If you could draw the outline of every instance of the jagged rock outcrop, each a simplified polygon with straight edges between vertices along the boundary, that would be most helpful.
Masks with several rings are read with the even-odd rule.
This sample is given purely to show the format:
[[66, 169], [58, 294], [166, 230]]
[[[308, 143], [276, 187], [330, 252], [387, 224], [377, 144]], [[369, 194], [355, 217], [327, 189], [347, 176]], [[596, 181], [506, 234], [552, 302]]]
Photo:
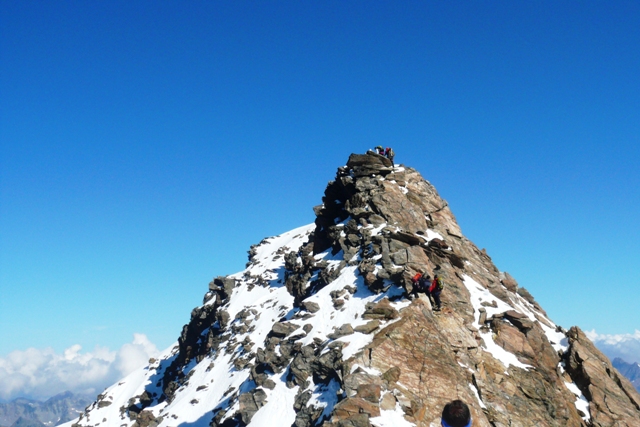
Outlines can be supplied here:
[[[410, 425], [425, 427], [438, 424], [443, 404], [459, 397], [470, 404], [475, 426], [640, 426], [640, 396], [576, 327], [566, 332], [554, 324], [530, 294], [507, 273], [499, 271], [488, 256], [463, 235], [446, 201], [413, 168], [393, 166], [387, 158], [370, 153], [362, 155], [353, 154], [326, 189], [322, 205], [315, 207], [315, 223], [263, 241], [250, 249], [248, 266], [242, 273], [214, 279], [201, 307], [195, 308], [175, 347], [142, 371], [106, 391], [77, 421], [77, 426], [95, 426], [97, 421], [120, 426], [197, 424], [218, 427], [275, 425], [306, 427]], [[444, 279], [443, 311], [433, 313], [429, 298], [408, 299], [415, 273], [437, 274]], [[100, 406], [103, 400], [114, 404]]]
[[640, 409], [640, 397], [631, 383], [616, 370], [607, 357], [600, 352], [578, 327], [573, 326], [568, 332], [570, 346], [566, 358], [566, 365], [567, 371], [590, 403], [593, 410], [593, 420], [596, 425], [637, 425], [640, 419], [637, 414]]

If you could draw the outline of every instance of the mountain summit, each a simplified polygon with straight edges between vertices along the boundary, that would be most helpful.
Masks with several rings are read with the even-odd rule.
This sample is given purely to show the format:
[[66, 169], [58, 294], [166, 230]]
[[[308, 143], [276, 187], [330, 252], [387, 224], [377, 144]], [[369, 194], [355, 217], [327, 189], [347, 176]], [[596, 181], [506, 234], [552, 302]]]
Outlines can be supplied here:
[[[507, 273], [497, 270], [489, 256], [464, 237], [446, 201], [439, 196], [435, 188], [414, 169], [393, 164], [383, 156], [352, 154], [325, 190], [322, 205], [315, 207], [316, 222], [252, 245], [245, 271], [212, 280], [202, 305], [194, 309], [175, 346], [108, 389], [74, 422], [73, 427], [117, 426], [128, 427], [185, 426], [239, 427], [294, 426], [298, 427], [439, 426], [443, 405], [456, 398], [469, 403], [475, 427], [540, 426], [640, 426], [640, 395], [576, 326], [566, 331], [552, 322], [536, 300]], [[412, 278], [418, 271], [444, 278], [443, 310], [434, 312], [427, 296], [411, 299]]]

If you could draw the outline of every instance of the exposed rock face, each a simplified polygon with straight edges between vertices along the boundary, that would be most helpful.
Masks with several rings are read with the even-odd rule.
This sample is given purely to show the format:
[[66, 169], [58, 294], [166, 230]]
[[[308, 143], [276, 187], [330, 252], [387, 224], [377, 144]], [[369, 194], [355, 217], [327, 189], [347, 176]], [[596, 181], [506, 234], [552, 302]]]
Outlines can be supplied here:
[[590, 403], [592, 409], [594, 425], [625, 426], [638, 425], [640, 421], [638, 414], [640, 410], [640, 397], [631, 383], [614, 368], [608, 358], [602, 354], [584, 334], [578, 327], [572, 327], [567, 334], [571, 345], [566, 356], [567, 362], [567, 370]]
[[[76, 424], [88, 427], [105, 418], [110, 426], [208, 424], [214, 427], [290, 425], [298, 427], [378, 426], [393, 418], [396, 425], [437, 426], [443, 405], [456, 398], [470, 404], [475, 426], [640, 426], [640, 396], [576, 327], [566, 333], [554, 324], [525, 288], [494, 266], [489, 256], [465, 238], [447, 204], [432, 185], [411, 168], [395, 167], [386, 158], [375, 154], [353, 155], [326, 189], [322, 205], [315, 208], [315, 224], [265, 241], [251, 248], [246, 271], [212, 281], [203, 306], [195, 308], [175, 347], [140, 374], [140, 385], [132, 395], [126, 395], [124, 382], [106, 391], [102, 400], [115, 403], [101, 408], [99, 401], [87, 410]], [[437, 274], [444, 279], [443, 311], [433, 313], [428, 296], [408, 299], [415, 273]]]

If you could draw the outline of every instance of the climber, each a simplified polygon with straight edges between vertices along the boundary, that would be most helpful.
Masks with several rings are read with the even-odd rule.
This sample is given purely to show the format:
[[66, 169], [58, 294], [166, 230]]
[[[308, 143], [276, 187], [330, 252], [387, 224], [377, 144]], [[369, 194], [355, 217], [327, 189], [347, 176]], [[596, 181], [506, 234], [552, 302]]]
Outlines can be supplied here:
[[424, 291], [425, 294], [429, 300], [432, 305], [434, 304], [430, 291], [431, 282], [431, 278], [428, 274], [424, 276], [423, 276], [420, 281], [420, 286]]
[[391, 161], [392, 165], [394, 164], [394, 158], [395, 154], [392, 148], [388, 147], [387, 147], [384, 153], [387, 158]]
[[434, 279], [429, 290], [429, 295], [433, 296], [434, 302], [434, 310], [438, 312], [441, 308], [441, 304], [440, 295], [443, 289], [443, 283], [441, 278], [435, 273]]
[[412, 285], [412, 289], [410, 293], [409, 294], [409, 299], [413, 299], [414, 296], [417, 297], [418, 289], [420, 280], [422, 279], [423, 273], [424, 272], [420, 271], [414, 275], [411, 279]]
[[462, 400], [455, 400], [454, 401], [447, 403], [444, 408], [441, 417], [441, 425], [444, 427], [472, 427], [472, 420], [469, 408]]
[[384, 156], [385, 154], [384, 148], [381, 146], [379, 145], [375, 147], [375, 151], [377, 155], [378, 154]]
[[410, 296], [417, 298], [419, 297], [418, 293], [421, 292], [426, 294], [430, 300], [429, 290], [430, 280], [430, 276], [424, 271], [421, 272], [416, 274], [412, 279], [413, 287]]

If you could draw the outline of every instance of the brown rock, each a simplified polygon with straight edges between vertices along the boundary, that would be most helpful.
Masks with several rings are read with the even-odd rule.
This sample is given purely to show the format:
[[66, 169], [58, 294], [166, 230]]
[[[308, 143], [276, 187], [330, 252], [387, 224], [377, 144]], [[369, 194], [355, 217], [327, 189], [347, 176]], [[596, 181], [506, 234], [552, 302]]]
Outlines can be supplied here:
[[[382, 183], [383, 189], [376, 191], [371, 198], [370, 204], [375, 211], [387, 219], [389, 224], [393, 224], [410, 233], [421, 231], [426, 229], [426, 220], [421, 207], [408, 200], [405, 195], [396, 184], [385, 181]], [[410, 237], [410, 234], [405, 235]]]
[[344, 336], [350, 335], [354, 333], [354, 331], [353, 327], [349, 324], [345, 324], [340, 327], [336, 329], [331, 333], [326, 336], [331, 339], [336, 339], [341, 337]]
[[382, 388], [380, 384], [361, 384], [357, 389], [356, 397], [366, 400], [375, 404], [378, 404], [380, 400]]
[[347, 167], [352, 168], [359, 166], [376, 167], [374, 166], [384, 167], [388, 167], [392, 166], [391, 161], [387, 158], [383, 156], [373, 153], [368, 153], [364, 154], [351, 154], [349, 158], [347, 163]]
[[495, 318], [492, 322], [492, 328], [496, 335], [495, 342], [507, 351], [516, 355], [521, 362], [528, 363], [532, 361], [535, 357], [533, 349], [526, 338], [526, 336], [517, 328], [508, 323]]
[[395, 410], [396, 406], [396, 399], [391, 393], [387, 392], [382, 395], [382, 398], [380, 402], [380, 409], [383, 410]]
[[289, 322], [276, 322], [272, 327], [271, 333], [273, 336], [283, 338], [290, 334], [294, 331], [301, 327], [300, 326]]
[[443, 240], [438, 238], [435, 238], [429, 241], [428, 246], [437, 248], [446, 249], [450, 246]]
[[380, 410], [379, 405], [358, 397], [351, 398], [347, 398], [338, 403], [334, 408], [332, 422], [338, 421], [362, 413], [366, 414], [370, 417], [376, 417], [380, 415]]
[[456, 398], [461, 398], [468, 402], [473, 402], [475, 398], [469, 389], [461, 389], [453, 384], [467, 384], [466, 373], [456, 360], [453, 349], [434, 322], [422, 313], [420, 300], [404, 310], [400, 320], [388, 326], [378, 333], [369, 347], [371, 366], [384, 373], [383, 378], [391, 379], [391, 372], [398, 380], [387, 382], [395, 384], [411, 403], [403, 405], [409, 407], [419, 425], [428, 425], [428, 414], [437, 414], [445, 403]]
[[516, 292], [518, 288], [518, 284], [516, 280], [507, 272], [502, 273], [500, 276], [501, 283], [511, 292]]
[[401, 231], [397, 231], [399, 232], [394, 232], [389, 235], [389, 238], [396, 241], [402, 242], [410, 246], [417, 246], [424, 242], [420, 237], [412, 233]]
[[375, 304], [368, 304], [366, 309], [362, 317], [365, 319], [389, 320], [397, 318], [399, 315], [398, 311], [392, 306], [387, 298], [385, 298], [379, 302]]
[[397, 265], [402, 266], [406, 264], [408, 260], [407, 251], [406, 249], [402, 249], [394, 253], [390, 254], [391, 259], [393, 263]]
[[429, 259], [422, 248], [418, 246], [412, 246], [407, 249], [407, 266], [417, 271], [423, 270], [427, 268], [430, 264]]
[[390, 368], [385, 372], [383, 374], [381, 378], [385, 381], [390, 388], [399, 380], [401, 372], [400, 368], [396, 366], [393, 366]]
[[364, 385], [376, 385], [381, 387], [383, 384], [383, 379], [375, 375], [370, 374], [359, 368], [351, 374], [344, 376], [343, 383], [344, 389], [348, 397], [355, 397], [358, 392], [359, 388]]
[[363, 325], [361, 325], [354, 328], [354, 331], [366, 334], [370, 334], [371, 333], [379, 327], [380, 323], [378, 320], [372, 320]]
[[311, 313], [316, 313], [320, 308], [318, 304], [314, 302], [310, 301], [304, 301], [303, 300], [302, 305], [304, 308], [306, 310]]
[[504, 318], [506, 318], [520, 330], [525, 332], [533, 328], [533, 322], [525, 315], [521, 313], [517, 312], [513, 310], [510, 310], [504, 313]]
[[578, 327], [573, 326], [568, 332], [570, 348], [566, 358], [567, 371], [590, 402], [590, 412], [594, 425], [636, 426], [640, 426], [640, 396], [628, 380], [618, 373], [611, 363], [591, 342]]

